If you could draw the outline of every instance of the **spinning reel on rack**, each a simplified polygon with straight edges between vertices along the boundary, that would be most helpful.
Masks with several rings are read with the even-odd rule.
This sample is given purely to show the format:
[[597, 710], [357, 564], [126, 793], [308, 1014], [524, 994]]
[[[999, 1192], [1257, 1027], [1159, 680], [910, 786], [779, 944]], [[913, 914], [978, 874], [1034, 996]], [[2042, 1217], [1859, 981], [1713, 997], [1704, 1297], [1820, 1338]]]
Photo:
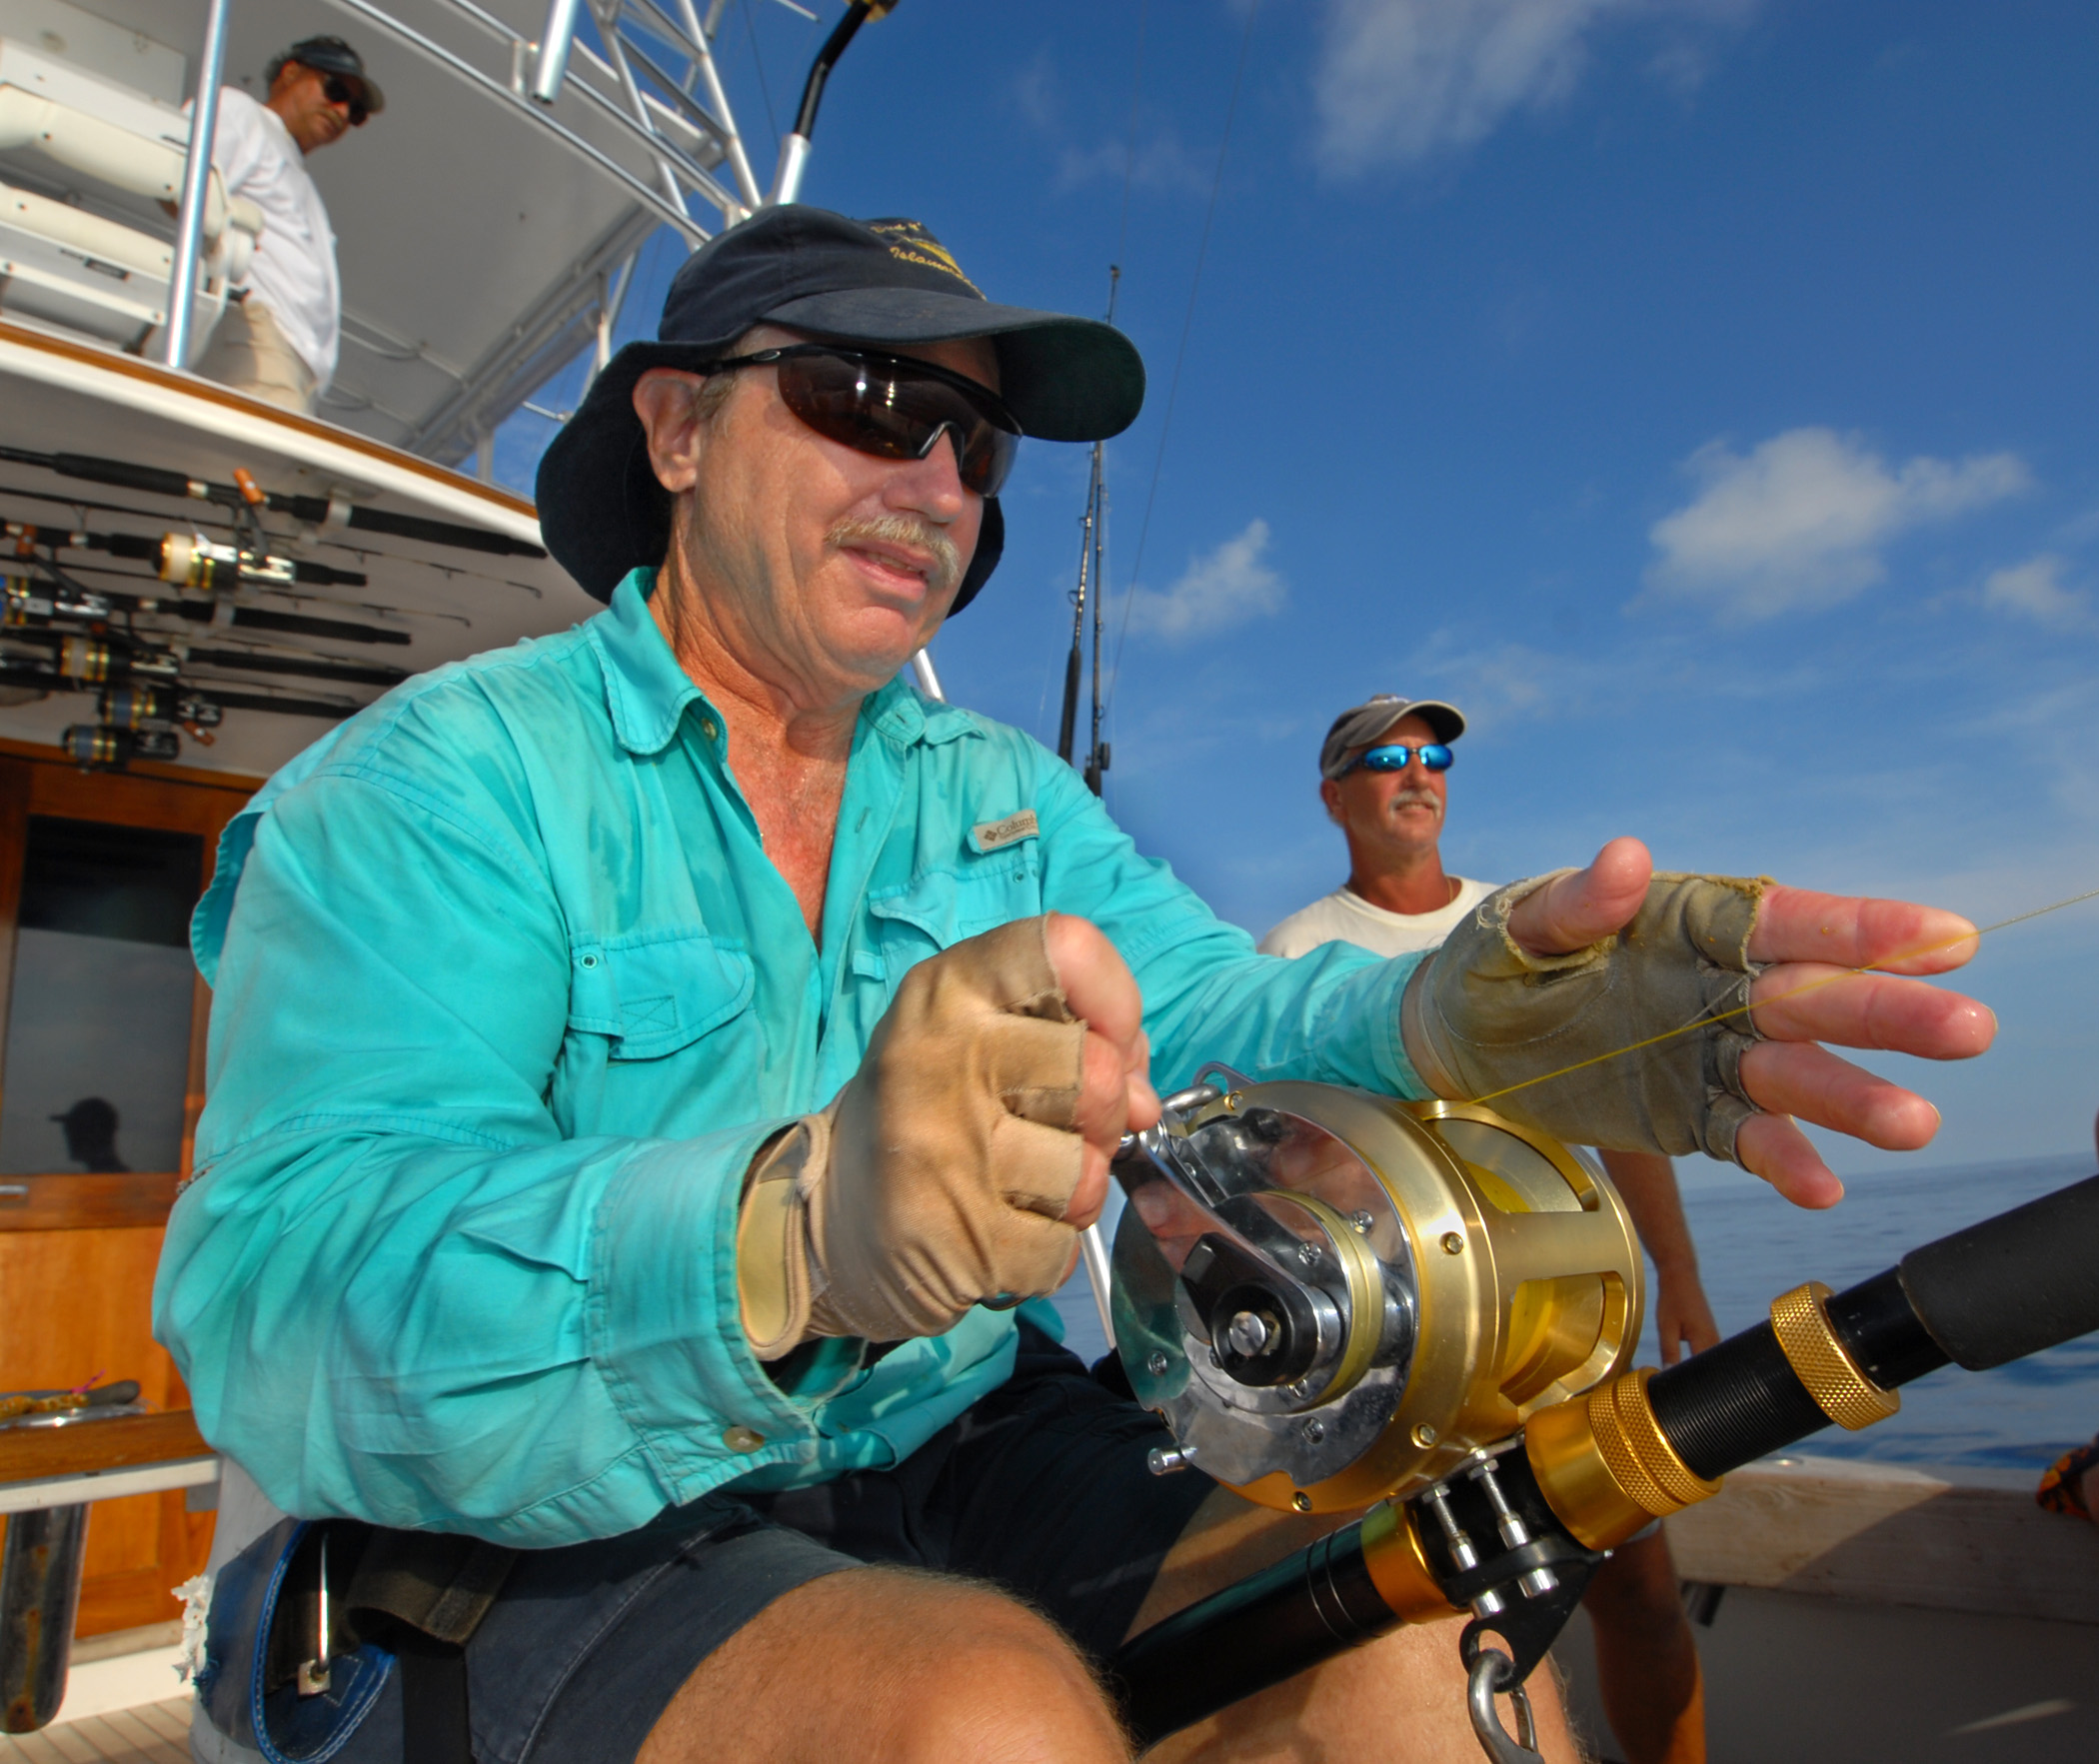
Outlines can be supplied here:
[[[1537, 1760], [1524, 1681], [1549, 1649], [1606, 1553], [1657, 1519], [1718, 1492], [1723, 1473], [1834, 1423], [1858, 1429], [1897, 1411], [1896, 1387], [1950, 1361], [1983, 1370], [2099, 1328], [2099, 1176], [1914, 1251], [1897, 1266], [1839, 1295], [1812, 1281], [1774, 1300], [1769, 1320], [1663, 1372], [1630, 1369], [1643, 1309], [1642, 1251], [1621, 1199], [1588, 1155], [1469, 1103], [1408, 1102], [1310, 1081], [1251, 1082], [1215, 1065], [1166, 1103], [1156, 1126], [1125, 1139], [1112, 1166], [1128, 1200], [1112, 1248], [1112, 1315], [1116, 1350], [1136, 1396], [1171, 1429], [1175, 1445], [1152, 1451], [1153, 1470], [1199, 1469], [1254, 1503], [1309, 1514], [1369, 1511], [1296, 1555], [1139, 1633], [1109, 1663], [1129, 1727], [1146, 1744], [1395, 1626], [1471, 1613], [1460, 1639], [1474, 1733], [1497, 1764]], [[1495, 1695], [1510, 1695], [1518, 1733], [1502, 1727]]]

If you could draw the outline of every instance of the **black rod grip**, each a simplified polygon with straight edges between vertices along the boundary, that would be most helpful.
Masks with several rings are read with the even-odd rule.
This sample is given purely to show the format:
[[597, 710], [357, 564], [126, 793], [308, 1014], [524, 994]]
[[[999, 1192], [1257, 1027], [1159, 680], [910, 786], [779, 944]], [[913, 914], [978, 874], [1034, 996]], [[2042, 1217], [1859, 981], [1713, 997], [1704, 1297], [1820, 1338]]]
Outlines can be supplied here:
[[1900, 1263], [1900, 1282], [1919, 1319], [1948, 1357], [1969, 1370], [1989, 1369], [2099, 1329], [2099, 1176], [2094, 1176], [1909, 1252]]
[[192, 481], [183, 473], [110, 459], [66, 453], [38, 457], [10, 450], [9, 458], [26, 463], [37, 463], [62, 476], [174, 498], [190, 498]]
[[1395, 1626], [1396, 1616], [1377, 1593], [1364, 1558], [1357, 1521], [1249, 1578], [1174, 1614], [1130, 1639], [1108, 1661], [1107, 1676], [1140, 1748]]
[[1658, 1425], [1685, 1464], [1709, 1481], [1832, 1424], [1793, 1371], [1767, 1320], [1654, 1375], [1646, 1389]]

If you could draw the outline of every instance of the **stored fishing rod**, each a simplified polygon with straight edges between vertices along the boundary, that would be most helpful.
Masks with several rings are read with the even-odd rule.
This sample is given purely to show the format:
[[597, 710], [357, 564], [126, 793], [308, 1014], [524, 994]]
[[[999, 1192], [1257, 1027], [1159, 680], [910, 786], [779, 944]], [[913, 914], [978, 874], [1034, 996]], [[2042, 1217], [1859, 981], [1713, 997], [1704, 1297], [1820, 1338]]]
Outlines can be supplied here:
[[117, 615], [179, 618], [190, 623], [370, 645], [409, 645], [410, 634], [394, 629], [230, 603], [226, 600], [196, 601], [176, 597], [136, 596], [111, 589], [86, 594], [74, 593], [51, 597], [9, 592], [5, 620], [10, 627], [32, 628], [53, 620], [100, 622]]
[[358, 665], [331, 660], [289, 656], [273, 652], [214, 649], [189, 647], [185, 659], [190, 664], [242, 672], [272, 674], [346, 684], [390, 688], [410, 678], [409, 671], [381, 665]]
[[140, 535], [55, 530], [18, 522], [0, 522], [0, 534], [24, 546], [99, 552], [116, 558], [150, 564], [161, 581], [206, 592], [228, 591], [244, 585], [279, 587], [290, 585], [364, 587], [369, 585], [368, 575], [320, 563], [262, 553], [245, 552], [236, 547], [217, 544], [201, 534], [166, 533], [158, 539]]
[[410, 678], [408, 670], [261, 650], [184, 647], [181, 654], [115, 630], [76, 634], [57, 627], [17, 625], [11, 622], [2, 635], [12, 643], [36, 646], [53, 656], [56, 671], [67, 678], [93, 685], [141, 678], [172, 681], [185, 667], [196, 666], [328, 681], [346, 685], [390, 688]]
[[487, 529], [373, 509], [339, 496], [328, 498], [262, 491], [245, 471], [237, 472], [234, 485], [195, 479], [178, 472], [131, 463], [68, 453], [47, 454], [0, 446], [0, 460], [44, 469], [65, 477], [158, 495], [207, 502], [238, 512], [267, 509], [320, 529], [347, 528], [493, 555], [543, 559], [548, 555], [542, 547]]
[[[1394, 1627], [1472, 1612], [1460, 1642], [1473, 1725], [1490, 1759], [1517, 1764], [1536, 1759], [1523, 1683], [1557, 1636], [1605, 1553], [1656, 1520], [1719, 1492], [1725, 1473], [1837, 1423], [1855, 1431], [1897, 1412], [1899, 1387], [1947, 1363], [1987, 1370], [2099, 1329], [2099, 1176], [1937, 1240], [1841, 1294], [1811, 1281], [1774, 1300], [1767, 1321], [1665, 1371], [1622, 1365], [1638, 1323], [1637, 1259], [1610, 1270], [1620, 1205], [1606, 1180], [1555, 1144], [1465, 1104], [1391, 1104], [1449, 1159], [1441, 1170], [1384, 1137], [1389, 1166], [1356, 1159], [1386, 1113], [1382, 1100], [1312, 1084], [1272, 1084], [1168, 1099], [1169, 1118], [1116, 1160], [1132, 1201], [1116, 1241], [1117, 1347], [1139, 1396], [1165, 1413], [1183, 1445], [1153, 1454], [1156, 1470], [1193, 1462], [1264, 1504], [1315, 1507], [1296, 1478], [1327, 1471], [1315, 1504], [1362, 1504], [1381, 1482], [1390, 1493], [1354, 1524], [1136, 1636], [1109, 1663], [1127, 1721], [1145, 1745]], [[1338, 1421], [1371, 1419], [1365, 1388], [1388, 1416], [1383, 1434], [1342, 1445]], [[1160, 1341], [1209, 1338], [1176, 1369]], [[1513, 1696], [1520, 1733], [1509, 1736], [1494, 1709], [1496, 1693]], [[1559, 1180], [1594, 1197], [1571, 1214], [1553, 1197]], [[1167, 1283], [1145, 1273], [1145, 1254], [1182, 1259]], [[1476, 1437], [1500, 1403], [1520, 1424]], [[1378, 1365], [1394, 1369], [1397, 1394], [1375, 1398]], [[1523, 1307], [1521, 1283], [1545, 1282], [1551, 1298]], [[1576, 1367], [1549, 1363], [1555, 1347], [1589, 1356]], [[1415, 1318], [1441, 1317], [1435, 1338], [1413, 1336]], [[1381, 1192], [1415, 1229], [1395, 1234]], [[1467, 1261], [1476, 1327], [1464, 1326]]]

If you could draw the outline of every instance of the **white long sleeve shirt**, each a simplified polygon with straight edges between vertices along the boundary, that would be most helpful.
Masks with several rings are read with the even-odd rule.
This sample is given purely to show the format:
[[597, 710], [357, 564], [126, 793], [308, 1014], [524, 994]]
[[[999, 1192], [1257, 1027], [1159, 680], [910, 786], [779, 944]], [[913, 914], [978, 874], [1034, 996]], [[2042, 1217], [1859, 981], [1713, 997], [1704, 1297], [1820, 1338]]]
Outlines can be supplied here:
[[244, 196], [262, 210], [266, 227], [245, 279], [245, 288], [268, 307], [288, 341], [315, 374], [318, 391], [327, 389], [338, 359], [341, 302], [334, 235], [321, 195], [304, 165], [304, 155], [277, 114], [239, 88], [221, 89], [213, 156], [230, 196]]

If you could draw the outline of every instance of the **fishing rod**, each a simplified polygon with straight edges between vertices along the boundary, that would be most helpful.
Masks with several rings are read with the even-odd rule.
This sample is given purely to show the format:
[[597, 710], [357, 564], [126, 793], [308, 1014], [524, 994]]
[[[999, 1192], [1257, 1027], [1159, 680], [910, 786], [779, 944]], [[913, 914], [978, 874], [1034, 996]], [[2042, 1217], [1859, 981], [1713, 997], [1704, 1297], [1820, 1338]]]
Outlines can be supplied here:
[[173, 681], [189, 665], [330, 681], [338, 684], [390, 688], [410, 678], [409, 671], [396, 667], [256, 649], [203, 648], [185, 643], [175, 649], [151, 644], [130, 634], [112, 630], [78, 634], [57, 626], [18, 624], [11, 608], [8, 623], [0, 633], [8, 642], [36, 645], [56, 657], [55, 670], [65, 678], [95, 685], [141, 678]]
[[[1101, 740], [1102, 703], [1100, 665], [1105, 585], [1104, 567], [1105, 521], [1104, 444], [1096, 439], [1091, 449], [1087, 497], [1081, 523], [1081, 549], [1077, 588], [1073, 596], [1074, 620], [1062, 694], [1057, 755], [1065, 764], [1073, 763], [1076, 717], [1083, 662], [1083, 643], [1090, 599], [1092, 646], [1091, 669], [1091, 716], [1088, 751], [1081, 770], [1087, 789], [1097, 797], [1101, 795], [1101, 779], [1109, 764], [1109, 749]], [[1119, 265], [1109, 265], [1110, 288], [1105, 319], [1111, 324], [1120, 274]]]
[[[84, 516], [87, 512], [114, 514], [150, 521], [164, 520], [164, 512], [0, 484], [0, 498], [52, 503]], [[388, 557], [389, 564], [436, 571], [449, 582], [464, 578], [472, 582], [524, 592], [537, 600], [544, 600], [544, 592], [535, 585], [499, 576], [484, 575], [455, 564], [435, 562], [425, 558], [397, 555]], [[415, 609], [377, 608], [399, 616], [443, 619], [472, 626], [463, 615], [426, 612]], [[366, 550], [340, 538], [325, 538], [320, 543], [365, 559]], [[243, 523], [230, 516], [221, 524], [239, 534]], [[192, 518], [209, 523], [209, 518], [200, 513]]]
[[[1131, 1731], [1144, 1746], [1381, 1633], [1470, 1612], [1459, 1642], [1474, 1733], [1495, 1764], [1537, 1764], [1525, 1684], [1610, 1550], [1653, 1522], [1719, 1492], [1726, 1473], [1834, 1424], [1857, 1431], [1898, 1411], [1900, 1387], [1947, 1363], [1983, 1371], [2099, 1330], [2099, 1175], [1940, 1239], [1842, 1293], [1810, 1280], [1773, 1301], [1768, 1320], [1662, 1372], [1629, 1365], [1640, 1322], [1643, 1262], [1622, 1201], [1589, 1159], [1472, 1103], [1406, 1103], [1322, 1084], [1249, 1082], [1215, 1067], [1219, 1077], [1168, 1099], [1158, 1126], [1125, 1140], [1113, 1167], [1130, 1200], [1114, 1243], [1115, 1347], [1138, 1400], [1162, 1415], [1176, 1443], [1150, 1453], [1155, 1473], [1198, 1467], [1254, 1502], [1297, 1512], [1370, 1510], [1297, 1554], [1144, 1630], [1109, 1660], [1109, 1675]], [[1510, 1695], [1518, 1733], [1501, 1726], [1495, 1695]]]
[[328, 565], [216, 544], [202, 534], [166, 533], [158, 539], [140, 535], [53, 530], [26, 523], [0, 521], [0, 536], [15, 540], [20, 547], [44, 546], [56, 550], [86, 550], [152, 566], [159, 580], [205, 592], [230, 591], [245, 585], [283, 587], [290, 585], [368, 587], [369, 576]]
[[[7, 621], [11, 625], [39, 624], [52, 618], [99, 621], [118, 615], [182, 619], [189, 623], [312, 637], [370, 645], [409, 645], [412, 636], [400, 630], [231, 603], [223, 598], [200, 602], [179, 597], [139, 596], [113, 590], [85, 591], [70, 583], [73, 594], [62, 600], [10, 592], [7, 597]], [[139, 579], [118, 574], [124, 581]]]
[[277, 513], [322, 530], [346, 528], [493, 555], [545, 559], [545, 548], [492, 530], [375, 509], [340, 496], [303, 496], [262, 490], [246, 470], [236, 470], [234, 484], [195, 479], [182, 473], [123, 461], [69, 453], [43, 453], [0, 446], [0, 461], [42, 468], [60, 476], [167, 497], [208, 502], [240, 514]]
[[339, 721], [361, 708], [356, 703], [222, 690], [136, 679], [102, 687], [67, 675], [50, 663], [35, 663], [10, 655], [0, 656], [0, 687], [42, 693], [64, 692], [97, 694], [98, 723], [66, 726], [57, 746], [84, 769], [119, 770], [134, 760], [172, 761], [180, 757], [179, 733], [208, 747], [228, 710], [250, 710]]

